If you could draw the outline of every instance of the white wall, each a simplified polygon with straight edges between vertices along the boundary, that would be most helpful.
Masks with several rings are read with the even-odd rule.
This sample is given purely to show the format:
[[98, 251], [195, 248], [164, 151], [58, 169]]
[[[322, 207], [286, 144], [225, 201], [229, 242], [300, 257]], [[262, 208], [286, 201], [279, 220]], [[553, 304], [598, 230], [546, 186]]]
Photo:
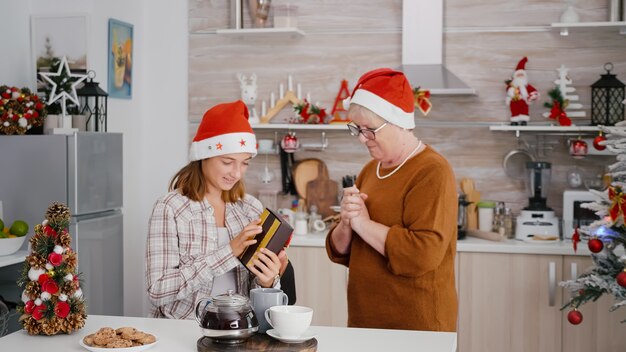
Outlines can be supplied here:
[[175, 172], [187, 162], [187, 2], [138, 0], [110, 0], [106, 1], [88, 0], [34, 0], [24, 1], [0, 0], [0, 33], [12, 33], [0, 36], [3, 63], [0, 67], [0, 84], [32, 87], [30, 83], [33, 72], [30, 49], [30, 15], [48, 15], [85, 13], [88, 17], [88, 68], [95, 70], [101, 87], [106, 90], [107, 65], [108, 19], [114, 18], [134, 25], [133, 82], [132, 100], [109, 98], [108, 131], [124, 133], [124, 296], [125, 316], [146, 316], [150, 310], [145, 291], [145, 242], [148, 220], [152, 206], [157, 197], [165, 193], [168, 181]]

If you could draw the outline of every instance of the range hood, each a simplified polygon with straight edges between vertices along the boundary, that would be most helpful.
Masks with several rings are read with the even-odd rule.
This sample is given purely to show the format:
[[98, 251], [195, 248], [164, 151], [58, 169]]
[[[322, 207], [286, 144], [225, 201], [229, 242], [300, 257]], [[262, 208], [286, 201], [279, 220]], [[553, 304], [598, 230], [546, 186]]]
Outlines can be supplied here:
[[427, 89], [434, 95], [472, 95], [476, 94], [475, 90], [467, 85], [443, 65], [443, 0], [403, 0], [402, 37], [402, 65], [400, 69], [407, 77], [410, 83], [415, 87]]

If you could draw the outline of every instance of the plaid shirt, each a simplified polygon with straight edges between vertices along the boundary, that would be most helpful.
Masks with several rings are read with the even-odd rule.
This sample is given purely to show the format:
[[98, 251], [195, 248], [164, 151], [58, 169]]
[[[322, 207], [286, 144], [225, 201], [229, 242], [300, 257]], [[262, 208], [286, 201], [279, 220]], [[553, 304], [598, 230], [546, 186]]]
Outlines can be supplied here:
[[[146, 265], [147, 284], [149, 298], [154, 307], [152, 316], [182, 319], [194, 319], [196, 305], [201, 299], [210, 297], [214, 278], [236, 267], [237, 293], [248, 296], [250, 288], [258, 287], [254, 278], [233, 254], [229, 244], [218, 249], [218, 238], [213, 206], [205, 199], [197, 203], [175, 191], [167, 194], [156, 201], [149, 223], [149, 230], [147, 242]], [[243, 199], [234, 203], [226, 203], [225, 216], [225, 223], [230, 239], [234, 238], [253, 220], [259, 218], [263, 208], [259, 200], [247, 194]]]

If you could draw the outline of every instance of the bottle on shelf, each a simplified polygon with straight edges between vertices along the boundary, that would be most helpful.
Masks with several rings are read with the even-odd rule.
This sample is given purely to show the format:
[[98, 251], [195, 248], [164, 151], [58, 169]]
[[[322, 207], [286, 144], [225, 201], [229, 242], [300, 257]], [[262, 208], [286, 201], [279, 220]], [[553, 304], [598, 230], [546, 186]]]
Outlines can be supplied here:
[[494, 213], [493, 221], [493, 225], [492, 232], [494, 232], [500, 234], [501, 236], [505, 236], [505, 228], [504, 223], [505, 207], [504, 202], [497, 202], [496, 205]]
[[505, 234], [506, 238], [511, 239], [513, 239], [515, 235], [514, 232], [514, 217], [513, 217], [511, 208], [505, 208], [504, 217], [504, 224]]

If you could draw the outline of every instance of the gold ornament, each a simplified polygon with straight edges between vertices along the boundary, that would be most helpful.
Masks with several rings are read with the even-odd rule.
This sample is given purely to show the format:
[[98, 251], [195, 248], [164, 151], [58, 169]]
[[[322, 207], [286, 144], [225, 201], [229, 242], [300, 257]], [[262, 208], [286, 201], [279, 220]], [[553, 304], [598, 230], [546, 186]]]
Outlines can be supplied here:
[[[46, 212], [46, 218], [50, 223], [55, 224], [59, 224], [68, 223], [71, 217], [69, 208], [65, 204], [54, 202], [48, 208]], [[61, 226], [64, 227], [66, 226]]]
[[25, 288], [25, 293], [31, 300], [35, 300], [41, 293], [41, 287], [38, 282], [39, 281], [29, 281]]
[[34, 268], [36, 269], [45, 268], [45, 264], [47, 263], [47, 260], [43, 258], [39, 255], [35, 253], [33, 253], [25, 258], [29, 266]]
[[57, 236], [56, 243], [57, 244], [65, 248], [70, 247], [71, 239], [71, 238], [70, 234], [66, 232], [63, 232]]

